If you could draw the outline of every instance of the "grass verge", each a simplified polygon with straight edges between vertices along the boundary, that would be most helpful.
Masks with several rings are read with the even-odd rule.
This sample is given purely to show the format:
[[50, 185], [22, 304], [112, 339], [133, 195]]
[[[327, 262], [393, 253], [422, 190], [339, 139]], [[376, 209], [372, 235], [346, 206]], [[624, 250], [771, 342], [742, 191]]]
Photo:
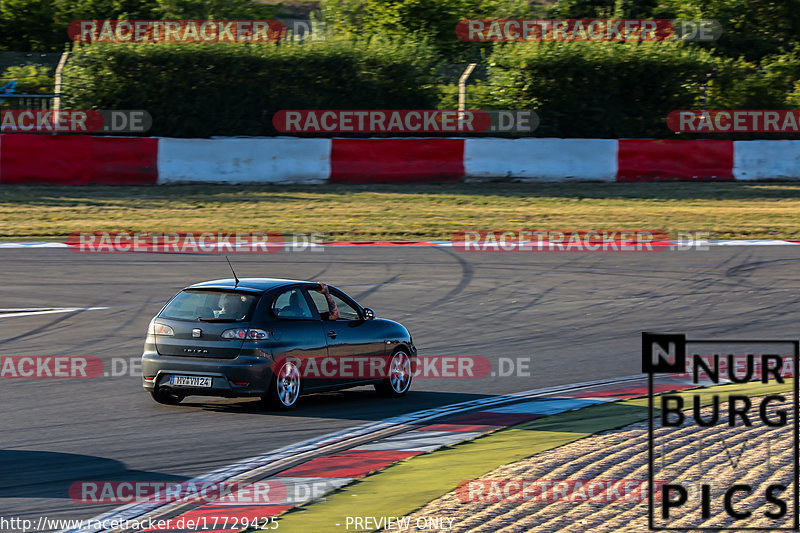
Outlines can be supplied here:
[[711, 238], [800, 238], [800, 185], [780, 183], [572, 183], [542, 184], [504, 183], [290, 186], [247, 185], [103, 186], [71, 187], [39, 186], [3, 186], [0, 190], [0, 240], [58, 240], [75, 231], [274, 231], [284, 233], [323, 233], [333, 240], [449, 240], [455, 232], [467, 229], [575, 230], [579, 229], [664, 230], [675, 236], [681, 231], [708, 231]]

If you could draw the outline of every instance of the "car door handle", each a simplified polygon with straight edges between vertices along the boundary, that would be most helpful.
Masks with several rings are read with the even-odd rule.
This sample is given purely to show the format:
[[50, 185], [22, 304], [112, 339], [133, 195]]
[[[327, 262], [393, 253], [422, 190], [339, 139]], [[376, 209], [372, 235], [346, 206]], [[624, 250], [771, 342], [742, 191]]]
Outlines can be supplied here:
[[334, 339], [337, 337], [337, 333], [333, 330], [332, 330], [327, 333], [327, 336], [333, 339]]

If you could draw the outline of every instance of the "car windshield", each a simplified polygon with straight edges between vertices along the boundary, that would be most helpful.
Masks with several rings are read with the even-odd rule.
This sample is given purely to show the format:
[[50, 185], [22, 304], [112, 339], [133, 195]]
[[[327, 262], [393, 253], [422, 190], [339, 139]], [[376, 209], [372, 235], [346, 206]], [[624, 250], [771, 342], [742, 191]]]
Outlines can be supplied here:
[[184, 290], [169, 302], [159, 316], [167, 319], [197, 320], [211, 322], [240, 322], [249, 321], [257, 299], [256, 295], [228, 291], [214, 290]]

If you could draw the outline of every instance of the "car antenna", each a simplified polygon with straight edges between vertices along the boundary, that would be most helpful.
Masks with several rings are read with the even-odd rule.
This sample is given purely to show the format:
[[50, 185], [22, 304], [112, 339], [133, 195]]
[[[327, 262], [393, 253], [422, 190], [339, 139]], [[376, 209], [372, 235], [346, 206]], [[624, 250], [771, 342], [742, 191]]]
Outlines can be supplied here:
[[234, 288], [237, 288], [239, 281], [240, 281], [235, 272], [227, 256], [225, 256], [226, 260], [227, 261], [232, 272], [235, 280], [235, 284]]

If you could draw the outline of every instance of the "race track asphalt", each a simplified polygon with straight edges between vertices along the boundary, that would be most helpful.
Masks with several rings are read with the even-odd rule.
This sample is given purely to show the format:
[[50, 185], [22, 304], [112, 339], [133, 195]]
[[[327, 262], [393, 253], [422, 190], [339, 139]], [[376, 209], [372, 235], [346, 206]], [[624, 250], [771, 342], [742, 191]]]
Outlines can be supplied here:
[[340, 287], [381, 316], [400, 321], [410, 329], [422, 355], [473, 355], [487, 357], [497, 371], [500, 358], [531, 358], [531, 376], [490, 376], [479, 379], [417, 379], [407, 397], [397, 400], [380, 399], [368, 388], [305, 397], [296, 410], [288, 414], [261, 412], [252, 400], [190, 398], [178, 407], [158, 406], [141, 388], [140, 378], [121, 367], [140, 355], [146, 326], [165, 301], [181, 288], [197, 281], [230, 276], [222, 255], [136, 254], [81, 254], [62, 249], [0, 249], [2, 268], [1, 308], [107, 306], [111, 309], [34, 316], [0, 317], [0, 356], [86, 355], [101, 358], [112, 375], [89, 379], [0, 379], [0, 517], [90, 518], [117, 505], [85, 505], [71, 501], [68, 491], [73, 482], [84, 480], [170, 481], [188, 479], [218, 467], [304, 439], [397, 414], [484, 396], [639, 373], [641, 331], [684, 332], [691, 338], [797, 338], [800, 331], [800, 246], [735, 246], [696, 251], [649, 253], [462, 253], [443, 247], [389, 248], [329, 248], [319, 251], [232, 255], [238, 275], [322, 280]]

